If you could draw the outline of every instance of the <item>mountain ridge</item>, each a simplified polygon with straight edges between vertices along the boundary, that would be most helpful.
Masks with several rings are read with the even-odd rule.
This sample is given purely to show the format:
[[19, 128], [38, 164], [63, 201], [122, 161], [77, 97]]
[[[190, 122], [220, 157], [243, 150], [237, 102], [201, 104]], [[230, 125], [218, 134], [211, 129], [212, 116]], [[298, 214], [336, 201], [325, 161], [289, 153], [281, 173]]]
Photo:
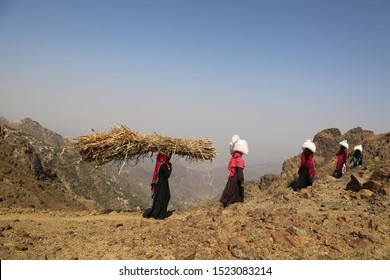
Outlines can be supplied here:
[[[50, 130], [43, 127], [36, 121], [27, 118], [14, 122], [9, 121], [2, 117], [0, 119], [1, 132], [1, 144], [3, 156], [0, 160], [0, 164], [4, 169], [2, 176], [8, 177], [2, 183], [7, 182], [10, 193], [0, 203], [4, 205], [9, 201], [7, 205], [18, 204], [16, 189], [20, 190], [24, 197], [31, 197], [30, 206], [38, 207], [47, 207], [36, 201], [45, 200], [47, 205], [48, 200], [63, 199], [59, 196], [44, 198], [45, 192], [41, 192], [39, 199], [35, 197], [36, 192], [25, 191], [24, 185], [21, 186], [9, 177], [21, 176], [28, 178], [29, 184], [37, 186], [45, 182], [48, 188], [50, 184], [59, 186], [72, 197], [72, 201], [76, 198], [83, 201], [76, 209], [83, 207], [89, 208], [93, 207], [100, 208], [131, 211], [144, 208], [151, 203], [150, 183], [151, 175], [154, 165], [153, 161], [146, 161], [137, 166], [125, 165], [123, 169], [115, 165], [95, 166], [91, 163], [79, 162], [80, 156], [75, 150], [69, 148], [68, 139]], [[225, 182], [215, 175], [212, 170], [186, 167], [181, 162], [174, 159], [173, 162], [175, 171], [172, 175], [171, 182], [172, 197], [171, 202], [171, 208], [184, 208], [197, 203], [213, 200], [222, 190]], [[70, 208], [75, 205], [70, 203], [66, 209]], [[56, 205], [53, 200], [50, 207]], [[21, 166], [17, 161], [24, 162]]]

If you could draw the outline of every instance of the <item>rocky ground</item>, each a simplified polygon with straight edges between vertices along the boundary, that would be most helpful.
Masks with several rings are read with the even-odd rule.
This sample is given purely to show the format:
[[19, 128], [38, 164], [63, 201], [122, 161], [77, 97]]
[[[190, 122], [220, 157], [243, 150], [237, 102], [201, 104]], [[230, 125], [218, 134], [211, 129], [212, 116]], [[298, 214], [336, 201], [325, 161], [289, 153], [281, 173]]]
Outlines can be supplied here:
[[[187, 210], [175, 210], [169, 218], [161, 221], [142, 218], [142, 212], [118, 212], [100, 213], [96, 211], [72, 212], [9, 208], [0, 208], [0, 258], [29, 260], [34, 259], [59, 259], [63, 260], [80, 259], [106, 260], [137, 259], [141, 260], [156, 259], [174, 260], [193, 259], [267, 259], [271, 260], [294, 259], [386, 259], [390, 259], [390, 195], [385, 193], [345, 190], [351, 181], [351, 174], [345, 174], [344, 178], [338, 179], [328, 176], [318, 179], [313, 187], [296, 192], [285, 186], [260, 190], [256, 183], [246, 184], [246, 203], [231, 205], [223, 210], [218, 203], [197, 206]], [[365, 179], [373, 170], [353, 171], [354, 176]]]
[[[231, 260], [286, 260], [296, 259], [321, 260], [329, 259], [338, 260], [390, 260], [390, 133], [377, 135], [359, 128], [352, 129], [343, 135], [337, 128], [322, 130], [313, 137], [318, 149], [315, 155], [316, 178], [313, 186], [296, 192], [289, 187], [294, 182], [299, 165], [299, 155], [285, 161], [280, 175], [264, 175], [259, 182], [245, 183], [245, 202], [231, 205], [224, 209], [218, 202], [195, 206], [185, 210], [176, 210], [166, 219], [161, 221], [142, 218], [142, 211], [127, 212], [91, 210], [85, 211], [66, 211], [44, 210], [37, 208], [0, 207], [0, 259], [9, 260], [59, 259], [64, 260], [119, 260], [123, 259], [152, 260], [156, 259], [171, 260]], [[363, 167], [351, 169], [339, 180], [331, 176], [335, 165], [335, 148], [342, 139], [349, 139], [351, 147], [363, 143], [365, 160]]]

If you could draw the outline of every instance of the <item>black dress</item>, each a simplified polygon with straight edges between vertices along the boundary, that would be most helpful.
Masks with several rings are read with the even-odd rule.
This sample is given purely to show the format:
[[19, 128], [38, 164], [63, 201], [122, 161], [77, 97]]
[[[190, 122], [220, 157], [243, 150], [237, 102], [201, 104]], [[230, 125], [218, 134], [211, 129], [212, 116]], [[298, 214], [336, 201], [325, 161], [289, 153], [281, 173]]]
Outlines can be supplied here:
[[224, 205], [222, 206], [226, 207], [230, 204], [232, 204], [238, 202], [244, 202], [244, 187], [242, 186], [244, 182], [244, 178], [243, 169], [241, 168], [236, 167], [235, 170], [235, 174], [231, 177], [229, 178], [221, 197], [220, 202]]
[[351, 160], [350, 162], [353, 162], [353, 167], [358, 167], [362, 165], [363, 163], [363, 156], [360, 150], [355, 150]]
[[309, 169], [305, 166], [303, 166], [299, 171], [299, 176], [297, 181], [294, 187], [293, 188], [295, 191], [300, 189], [305, 188], [308, 186], [312, 186], [312, 182], [310, 180]]
[[293, 190], [296, 191], [309, 186], [312, 186], [313, 182], [313, 178], [311, 178], [309, 168], [304, 163], [309, 161], [310, 157], [313, 153], [308, 149], [305, 149], [302, 155], [301, 156], [301, 165], [298, 172], [299, 176], [295, 186], [293, 186]]
[[170, 177], [172, 168], [168, 168], [168, 166], [164, 163], [162, 163], [159, 170], [159, 177], [157, 185], [155, 191], [154, 191], [152, 208], [149, 208], [143, 213], [143, 217], [148, 218], [163, 219], [170, 215], [167, 210], [170, 199], [170, 192], [168, 178]]

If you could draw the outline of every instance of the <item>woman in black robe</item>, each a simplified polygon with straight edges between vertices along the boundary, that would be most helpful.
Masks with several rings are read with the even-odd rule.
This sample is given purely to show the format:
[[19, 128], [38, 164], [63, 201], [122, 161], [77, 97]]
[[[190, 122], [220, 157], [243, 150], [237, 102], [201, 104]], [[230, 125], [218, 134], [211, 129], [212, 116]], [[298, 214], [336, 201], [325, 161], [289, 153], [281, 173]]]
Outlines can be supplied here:
[[152, 183], [153, 201], [152, 208], [148, 208], [143, 214], [143, 217], [148, 218], [163, 219], [169, 216], [170, 214], [167, 210], [170, 199], [169, 178], [171, 174], [172, 169], [172, 165], [169, 161], [170, 157], [164, 154], [159, 154], [157, 158], [156, 165], [154, 172]]
[[245, 164], [241, 157], [242, 157], [242, 153], [238, 152], [235, 152], [232, 157], [230, 161], [228, 166], [229, 172], [228, 180], [224, 190], [221, 197], [220, 201], [224, 208], [231, 204], [238, 202], [244, 202], [244, 189], [243, 185], [244, 181], [244, 175], [243, 171], [245, 166]]

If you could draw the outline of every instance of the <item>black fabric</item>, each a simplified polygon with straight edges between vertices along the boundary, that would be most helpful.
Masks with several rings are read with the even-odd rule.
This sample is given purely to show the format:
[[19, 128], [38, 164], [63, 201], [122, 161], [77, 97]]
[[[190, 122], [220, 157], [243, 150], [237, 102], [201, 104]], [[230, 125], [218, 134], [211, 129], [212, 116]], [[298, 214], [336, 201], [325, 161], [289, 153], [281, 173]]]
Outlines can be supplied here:
[[168, 166], [164, 163], [160, 165], [159, 174], [159, 179], [155, 191], [154, 191], [152, 208], [148, 208], [143, 214], [143, 217], [148, 218], [163, 219], [169, 216], [171, 214], [167, 210], [170, 199], [170, 192], [168, 179], [170, 178], [172, 168], [168, 169]]
[[334, 177], [337, 178], [341, 178], [343, 174], [342, 173], [342, 168], [338, 168], [340, 169], [336, 169], [333, 174]]
[[351, 160], [352, 163], [353, 161], [353, 167], [357, 167], [362, 165], [363, 163], [363, 158], [362, 154], [360, 150], [355, 150]]
[[244, 178], [243, 169], [241, 168], [235, 168], [235, 175], [229, 178], [221, 197], [220, 202], [224, 205], [222, 206], [226, 207], [230, 204], [232, 204], [238, 202], [244, 202], [244, 187], [243, 189]]
[[312, 151], [307, 148], [306, 147], [303, 153], [305, 157], [306, 161], [308, 161], [310, 157], [313, 153]]
[[293, 186], [294, 190], [298, 190], [304, 188], [308, 187], [306, 186], [311, 186], [313, 182], [310, 179], [309, 171], [307, 167], [305, 166], [303, 166], [299, 171], [299, 176], [297, 181], [294, 187]]

